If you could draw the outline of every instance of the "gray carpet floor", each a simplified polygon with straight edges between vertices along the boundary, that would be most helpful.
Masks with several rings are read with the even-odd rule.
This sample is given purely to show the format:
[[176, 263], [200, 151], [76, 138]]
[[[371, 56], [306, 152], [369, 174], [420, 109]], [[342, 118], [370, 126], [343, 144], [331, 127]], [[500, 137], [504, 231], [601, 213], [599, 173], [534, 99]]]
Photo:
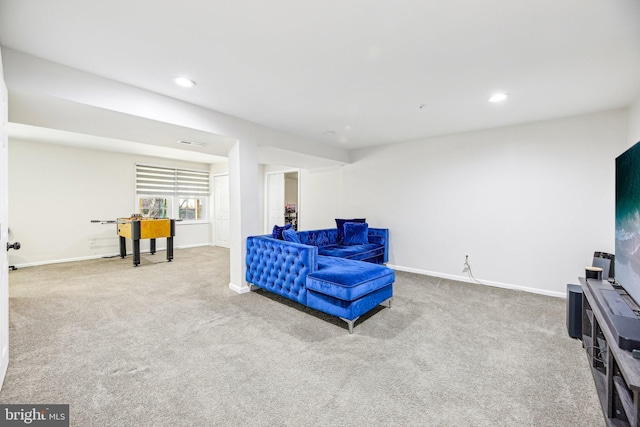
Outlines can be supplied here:
[[133, 268], [130, 259], [113, 258], [26, 268], [10, 272], [10, 364], [0, 396], [0, 403], [70, 404], [72, 426], [599, 426], [604, 422], [582, 344], [568, 337], [565, 326], [565, 300], [532, 294], [397, 272], [392, 309], [380, 308], [356, 323], [354, 334], [349, 336], [345, 323], [260, 290], [240, 295], [228, 289], [229, 252], [223, 248], [207, 247], [176, 250], [174, 263], [164, 262], [164, 253], [143, 256], [141, 266]]

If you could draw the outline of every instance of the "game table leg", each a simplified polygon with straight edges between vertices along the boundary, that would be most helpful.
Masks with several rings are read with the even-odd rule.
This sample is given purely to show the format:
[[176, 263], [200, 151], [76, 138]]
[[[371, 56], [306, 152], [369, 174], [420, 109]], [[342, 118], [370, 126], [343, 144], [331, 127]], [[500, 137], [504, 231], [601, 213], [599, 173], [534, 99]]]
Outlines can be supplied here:
[[134, 250], [133, 263], [134, 267], [135, 267], [140, 264], [140, 240], [138, 239], [134, 239], [133, 242], [133, 252]]
[[119, 239], [120, 254], [121, 258], [125, 258], [126, 256], [126, 241], [125, 237], [120, 236]]
[[167, 250], [167, 259], [170, 263], [172, 261], [173, 257], [173, 237], [167, 237], [167, 244], [166, 242]]

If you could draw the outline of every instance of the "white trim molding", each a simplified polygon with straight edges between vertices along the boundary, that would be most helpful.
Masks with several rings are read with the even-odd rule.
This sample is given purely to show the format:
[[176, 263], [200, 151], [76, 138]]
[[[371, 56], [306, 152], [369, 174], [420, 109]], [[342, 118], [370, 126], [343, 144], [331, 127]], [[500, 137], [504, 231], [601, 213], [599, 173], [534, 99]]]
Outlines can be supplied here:
[[[15, 264], [15, 268], [21, 268], [38, 266], [71, 262], [82, 261], [105, 258], [106, 259], [120, 257], [120, 252], [114, 253], [102, 254], [80, 257], [61, 259], [32, 262], [19, 264]], [[213, 246], [206, 242], [205, 244], [198, 244], [174, 246], [174, 249], [184, 249], [196, 247]], [[166, 251], [166, 247], [162, 247], [158, 246], [156, 250], [156, 254], [161, 251]], [[140, 252], [141, 254], [150, 254], [150, 250], [145, 250]], [[127, 256], [133, 256], [133, 251], [128, 249]]]
[[250, 288], [248, 284], [245, 283], [245, 286], [239, 286], [234, 284], [230, 282], [229, 285], [229, 289], [230, 289], [235, 292], [241, 294], [248, 293], [250, 292]]
[[561, 298], [566, 298], [566, 294], [561, 292], [551, 291], [498, 282], [483, 280], [482, 279], [475, 281], [465, 276], [460, 276], [424, 270], [409, 267], [387, 264], [388, 267], [394, 270], [442, 278], [462, 282], [471, 283], [495, 287], [527, 292]]

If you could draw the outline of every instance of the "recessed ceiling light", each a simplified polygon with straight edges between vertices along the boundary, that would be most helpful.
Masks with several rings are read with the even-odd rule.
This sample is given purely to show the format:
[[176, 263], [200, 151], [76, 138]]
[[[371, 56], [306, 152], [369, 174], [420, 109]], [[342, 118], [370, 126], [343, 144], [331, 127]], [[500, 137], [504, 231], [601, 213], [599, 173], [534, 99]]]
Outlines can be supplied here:
[[488, 102], [494, 103], [499, 102], [501, 102], [507, 99], [508, 95], [507, 93], [497, 93], [493, 95], [488, 99]]
[[189, 88], [190, 88], [196, 85], [197, 84], [193, 81], [187, 78], [183, 77], [177, 77], [173, 79], [175, 83], [182, 87]]

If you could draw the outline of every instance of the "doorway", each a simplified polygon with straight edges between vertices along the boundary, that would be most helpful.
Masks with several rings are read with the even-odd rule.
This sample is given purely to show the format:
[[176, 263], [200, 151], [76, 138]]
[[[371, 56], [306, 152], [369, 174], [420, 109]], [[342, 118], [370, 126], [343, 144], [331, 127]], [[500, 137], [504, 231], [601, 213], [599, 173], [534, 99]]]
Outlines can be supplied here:
[[298, 213], [299, 200], [298, 193], [299, 189], [298, 182], [298, 172], [289, 172], [284, 174], [285, 179], [284, 190], [284, 201], [285, 205], [284, 214], [284, 224], [291, 223], [293, 227], [297, 232], [298, 228]]
[[297, 231], [300, 227], [300, 183], [298, 170], [273, 172], [266, 174], [266, 188], [265, 192], [266, 196], [265, 208], [266, 212], [265, 219], [265, 233], [270, 233], [275, 225], [282, 225], [290, 223]]

